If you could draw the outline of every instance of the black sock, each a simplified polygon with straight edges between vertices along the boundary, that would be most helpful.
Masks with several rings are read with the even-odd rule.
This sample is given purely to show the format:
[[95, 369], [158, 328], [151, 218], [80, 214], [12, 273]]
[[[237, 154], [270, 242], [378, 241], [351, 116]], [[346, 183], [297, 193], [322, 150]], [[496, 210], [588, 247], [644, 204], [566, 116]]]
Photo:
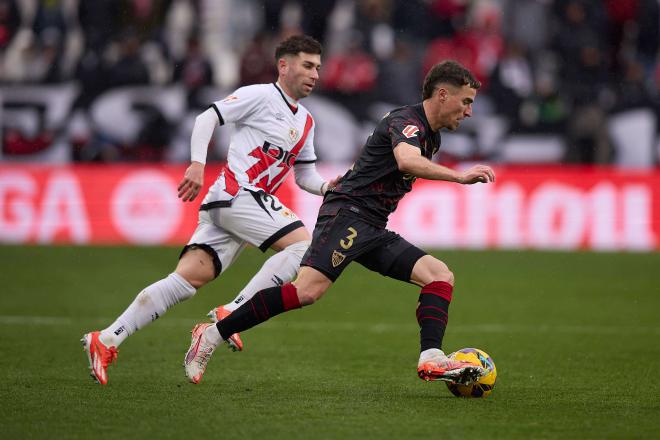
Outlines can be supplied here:
[[438, 281], [429, 284], [423, 287], [419, 299], [419, 303], [416, 313], [418, 322], [420, 326], [420, 352], [433, 348], [441, 349], [448, 318], [448, 310], [451, 300], [453, 287], [447, 282]]
[[295, 288], [292, 284], [288, 283], [283, 285], [265, 289], [258, 292], [250, 299], [233, 312], [226, 318], [215, 323], [221, 336], [225, 340], [235, 333], [241, 332], [257, 325], [283, 312], [301, 307]]

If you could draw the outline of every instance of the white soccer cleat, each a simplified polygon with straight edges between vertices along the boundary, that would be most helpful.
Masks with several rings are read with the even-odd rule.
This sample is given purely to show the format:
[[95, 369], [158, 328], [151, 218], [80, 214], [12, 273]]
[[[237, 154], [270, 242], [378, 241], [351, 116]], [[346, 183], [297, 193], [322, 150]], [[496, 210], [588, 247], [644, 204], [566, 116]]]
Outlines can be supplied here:
[[[231, 313], [230, 311], [226, 310], [224, 306], [218, 306], [208, 312], [207, 316], [211, 319], [212, 322], [216, 323], [228, 317]], [[233, 351], [243, 351], [243, 343], [240, 337], [240, 333], [233, 334], [225, 341], [228, 345]]]
[[205, 323], [198, 323], [192, 330], [191, 344], [184, 358], [184, 366], [186, 375], [191, 382], [197, 384], [200, 382], [210, 359], [216, 347], [216, 346], [208, 341], [204, 334], [205, 330], [215, 324]]
[[465, 361], [460, 361], [451, 359], [438, 349], [425, 350], [421, 355], [418, 364], [418, 375], [422, 380], [429, 381], [433, 381], [438, 380], [463, 385], [468, 385], [477, 381], [486, 371], [481, 365]]

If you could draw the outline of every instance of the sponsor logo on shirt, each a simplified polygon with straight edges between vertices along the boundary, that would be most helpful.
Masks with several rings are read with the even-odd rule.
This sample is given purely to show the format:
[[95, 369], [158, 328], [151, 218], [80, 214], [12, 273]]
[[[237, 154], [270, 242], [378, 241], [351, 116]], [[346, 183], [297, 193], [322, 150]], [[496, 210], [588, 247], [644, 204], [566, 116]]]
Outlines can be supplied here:
[[294, 165], [297, 155], [285, 150], [281, 147], [271, 144], [266, 141], [262, 147], [262, 151], [271, 157], [277, 160], [282, 160], [286, 165], [290, 167]]
[[417, 135], [419, 129], [417, 126], [413, 125], [409, 125], [404, 128], [402, 132], [406, 138], [411, 138]]

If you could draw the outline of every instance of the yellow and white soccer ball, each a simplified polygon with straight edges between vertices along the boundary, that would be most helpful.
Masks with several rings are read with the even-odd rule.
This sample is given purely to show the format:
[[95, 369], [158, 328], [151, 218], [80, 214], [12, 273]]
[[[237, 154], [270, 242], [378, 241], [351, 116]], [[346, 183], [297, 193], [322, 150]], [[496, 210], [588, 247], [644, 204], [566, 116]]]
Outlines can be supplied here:
[[477, 363], [486, 369], [486, 374], [482, 375], [477, 382], [470, 385], [465, 385], [446, 383], [449, 389], [456, 397], [485, 397], [491, 394], [496, 382], [497, 374], [495, 363], [491, 357], [485, 352], [476, 348], [463, 348], [449, 355], [450, 358], [457, 360], [470, 361], [468, 362]]

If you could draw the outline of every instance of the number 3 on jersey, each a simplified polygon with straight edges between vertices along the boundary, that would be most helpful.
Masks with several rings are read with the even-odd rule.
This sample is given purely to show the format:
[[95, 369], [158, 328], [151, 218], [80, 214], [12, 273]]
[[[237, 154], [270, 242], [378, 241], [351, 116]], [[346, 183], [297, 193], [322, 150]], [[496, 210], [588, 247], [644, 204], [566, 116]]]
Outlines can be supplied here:
[[352, 227], [349, 227], [348, 230], [351, 233], [344, 238], [346, 239], [341, 239], [340, 242], [340, 246], [344, 249], [346, 250], [352, 247], [354, 238], [356, 238], [358, 234], [356, 230]]

